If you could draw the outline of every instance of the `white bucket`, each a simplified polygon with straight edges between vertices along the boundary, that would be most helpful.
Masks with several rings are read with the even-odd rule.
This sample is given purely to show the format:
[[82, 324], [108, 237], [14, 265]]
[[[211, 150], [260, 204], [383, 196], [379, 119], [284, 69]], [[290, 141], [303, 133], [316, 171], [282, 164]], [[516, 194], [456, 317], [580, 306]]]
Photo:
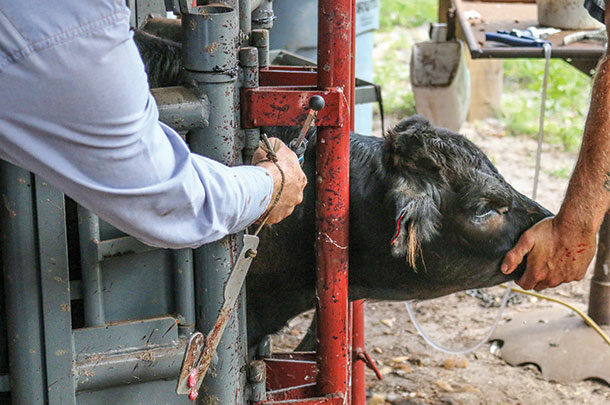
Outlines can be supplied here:
[[543, 26], [547, 26], [571, 30], [583, 30], [603, 28], [605, 26], [590, 16], [588, 12], [584, 7], [584, 0], [537, 0], [538, 20], [539, 24]]
[[454, 131], [458, 131], [466, 118], [469, 106], [470, 96], [470, 78], [463, 52], [463, 43], [458, 40], [443, 42], [436, 42], [428, 41], [415, 44], [412, 49], [410, 68], [411, 83], [418, 114], [425, 117], [437, 126], [449, 129]]

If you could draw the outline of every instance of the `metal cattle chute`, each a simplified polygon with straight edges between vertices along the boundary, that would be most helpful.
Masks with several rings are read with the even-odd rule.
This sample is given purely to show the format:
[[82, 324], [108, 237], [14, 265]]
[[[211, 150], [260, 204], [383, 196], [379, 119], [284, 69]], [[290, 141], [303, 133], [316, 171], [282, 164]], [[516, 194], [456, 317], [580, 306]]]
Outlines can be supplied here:
[[[225, 316], [222, 338], [210, 355], [210, 367], [198, 392], [198, 404], [278, 404], [287, 402], [305, 404], [364, 404], [363, 305], [354, 308], [354, 342], [348, 298], [349, 136], [352, 126], [355, 95], [354, 58], [355, 0], [320, 0], [318, 6], [318, 65], [324, 68], [270, 65], [269, 32], [274, 19], [272, 1], [231, 0], [212, 4], [184, 1], [129, 1], [133, 27], [149, 23], [182, 39], [185, 86], [153, 89], [161, 120], [185, 135], [192, 151], [230, 165], [247, 163], [258, 146], [261, 126], [301, 126], [309, 114], [309, 99], [320, 95], [326, 106], [316, 114], [314, 125], [318, 126], [317, 165], [317, 229], [318, 353], [267, 353], [259, 360], [248, 360], [245, 313], [245, 289], [240, 283], [227, 295], [225, 288], [242, 246], [243, 235], [232, 235], [196, 249], [171, 250], [148, 247], [99, 219], [95, 214], [71, 201], [44, 179], [5, 162], [0, 162], [0, 185], [5, 207], [0, 216], [3, 237], [2, 250], [4, 300], [0, 304], [0, 402], [16, 404], [190, 404], [188, 397], [175, 392], [182, 365], [192, 366], [186, 349], [190, 340], [197, 347], [206, 343], [200, 338], [191, 338], [197, 330], [205, 336], [212, 331], [220, 315]], [[181, 21], [161, 18], [149, 19], [151, 13], [165, 16], [166, 6], [181, 16]], [[230, 311], [223, 305], [227, 296], [231, 297]], [[189, 392], [187, 380], [178, 391]]]

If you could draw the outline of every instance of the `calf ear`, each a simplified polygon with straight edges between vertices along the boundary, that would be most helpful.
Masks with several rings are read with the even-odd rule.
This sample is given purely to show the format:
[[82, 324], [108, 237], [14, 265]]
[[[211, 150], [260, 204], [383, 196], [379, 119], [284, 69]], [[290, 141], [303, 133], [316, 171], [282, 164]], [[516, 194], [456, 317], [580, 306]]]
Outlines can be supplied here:
[[383, 156], [384, 166], [390, 171], [402, 168], [412, 173], [418, 173], [435, 174], [439, 172], [440, 168], [440, 157], [431, 150], [428, 146], [434, 138], [439, 138], [436, 130], [425, 118], [418, 116], [414, 116], [401, 121], [384, 135], [385, 141]]
[[441, 215], [433, 199], [426, 195], [421, 195], [406, 201], [403, 199], [399, 199], [396, 222], [396, 231], [391, 243], [392, 247], [392, 254], [397, 257], [406, 257], [409, 264], [414, 270], [416, 268], [417, 258], [421, 251], [421, 244], [431, 241], [437, 233]]

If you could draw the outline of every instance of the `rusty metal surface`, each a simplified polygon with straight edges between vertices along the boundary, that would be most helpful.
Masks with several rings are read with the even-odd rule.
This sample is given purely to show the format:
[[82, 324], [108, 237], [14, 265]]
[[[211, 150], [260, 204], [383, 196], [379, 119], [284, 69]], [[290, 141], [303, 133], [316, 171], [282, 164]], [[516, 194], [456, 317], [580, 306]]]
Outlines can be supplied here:
[[291, 86], [316, 86], [317, 82], [317, 73], [315, 68], [307, 67], [303, 68], [295, 66], [272, 66], [260, 70], [260, 82], [261, 86], [285, 86], [288, 84]]
[[319, 95], [325, 99], [325, 107], [319, 112], [315, 121], [316, 126], [328, 126], [337, 127], [342, 125], [347, 119], [347, 101], [341, 89], [326, 88], [324, 91], [273, 87], [260, 87], [256, 89], [242, 89], [242, 127], [249, 128], [264, 126], [301, 126], [306, 118], [309, 110], [309, 99], [315, 95]]
[[610, 215], [607, 214], [599, 232], [598, 247], [595, 265], [594, 275], [591, 281], [588, 314], [595, 322], [601, 325], [610, 325]]
[[181, 22], [179, 19], [173, 19], [158, 17], [149, 17], [144, 22], [141, 29], [153, 35], [177, 42], [182, 42], [183, 36]]
[[[457, 12], [458, 20], [473, 58], [544, 58], [544, 52], [542, 48], [523, 47], [513, 47], [485, 40], [485, 32], [494, 32], [498, 30], [525, 29], [530, 26], [538, 26], [536, 4], [480, 2], [461, 0], [452, 0]], [[564, 30], [547, 38], [552, 44], [552, 50], [551, 57], [558, 58], [598, 58], [603, 55], [604, 47], [599, 42], [589, 41], [583, 41], [566, 46], [562, 44], [564, 36], [577, 31]], [[472, 23], [466, 20], [463, 12], [475, 9], [482, 17], [481, 21]]]
[[363, 299], [352, 303], [352, 365], [352, 400], [351, 405], [365, 405], [366, 401], [365, 370], [366, 364], [360, 354], [365, 352], [365, 304]]
[[[610, 348], [594, 330], [586, 325], [581, 318], [562, 309], [521, 314], [516, 315], [509, 323], [499, 326], [490, 339], [504, 341], [501, 351], [502, 357], [510, 364], [514, 366], [534, 363], [539, 367], [543, 377], [549, 380], [565, 383], [587, 379], [601, 379], [610, 385]], [[610, 333], [610, 328], [604, 327], [605, 333]]]
[[311, 360], [287, 359], [280, 359], [266, 358], [264, 360], [266, 365], [267, 383], [267, 389], [270, 391], [280, 390], [293, 387], [316, 383], [317, 363]]
[[288, 404], [294, 404], [311, 405], [324, 404], [335, 405], [344, 404], [344, 397], [337, 395], [330, 395], [322, 397], [315, 397], [316, 385], [314, 384], [305, 385], [281, 390], [271, 391], [267, 391], [267, 401], [256, 403], [259, 404], [271, 405]]
[[[318, 351], [319, 372], [317, 379], [319, 392], [323, 395], [334, 394], [342, 395], [344, 401], [348, 401], [348, 390], [350, 374], [349, 365], [350, 357], [348, 329], [348, 256], [349, 194], [349, 126], [351, 111], [347, 110], [344, 118], [345, 122], [341, 128], [321, 127], [318, 132], [316, 170], [316, 224], [317, 228], [316, 243], [317, 271]], [[318, 88], [325, 89], [337, 87], [349, 95], [351, 84], [351, 63], [353, 56], [351, 50], [353, 0], [321, 0], [318, 4]]]
[[316, 352], [276, 352], [278, 353], [273, 353], [269, 356], [263, 357], [266, 359], [284, 359], [297, 360], [301, 360], [316, 361]]
[[205, 343], [205, 339], [202, 333], [196, 332], [190, 337], [185, 351], [179, 377], [177, 382], [176, 393], [183, 395], [189, 394], [191, 389], [188, 385], [188, 377], [194, 367], [199, 360]]

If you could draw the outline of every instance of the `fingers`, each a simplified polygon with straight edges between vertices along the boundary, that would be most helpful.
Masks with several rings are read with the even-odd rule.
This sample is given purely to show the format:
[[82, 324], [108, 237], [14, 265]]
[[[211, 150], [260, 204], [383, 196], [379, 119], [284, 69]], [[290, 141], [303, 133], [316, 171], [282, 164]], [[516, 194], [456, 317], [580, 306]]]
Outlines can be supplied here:
[[[288, 216], [294, 211], [295, 207], [303, 201], [303, 192], [307, 183], [307, 179], [302, 169], [295, 153], [291, 150], [280, 140], [272, 137], [269, 141], [273, 148], [277, 157], [277, 164], [281, 169], [284, 175], [284, 183], [282, 189], [282, 176], [274, 163], [267, 161], [267, 152], [264, 148], [260, 148], [255, 152], [252, 162], [267, 169], [272, 175], [274, 182], [274, 191], [269, 208], [258, 221], [260, 221], [267, 216], [266, 223], [271, 224], [279, 222]], [[273, 206], [273, 202], [280, 191], [281, 188], [282, 190], [277, 201]]]
[[531, 251], [535, 244], [535, 239], [531, 235], [529, 231], [526, 231], [519, 239], [515, 247], [506, 254], [501, 267], [501, 271], [505, 274], [509, 274], [513, 272], [522, 261], [525, 256]]

